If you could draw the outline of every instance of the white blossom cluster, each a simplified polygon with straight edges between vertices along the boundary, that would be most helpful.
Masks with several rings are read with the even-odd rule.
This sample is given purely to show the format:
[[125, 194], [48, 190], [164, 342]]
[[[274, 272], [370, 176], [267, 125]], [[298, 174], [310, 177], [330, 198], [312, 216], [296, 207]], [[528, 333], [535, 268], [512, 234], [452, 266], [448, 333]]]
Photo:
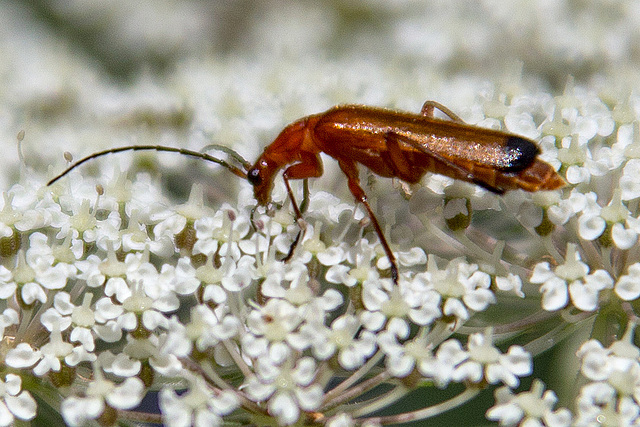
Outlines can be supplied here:
[[[215, 212], [204, 205], [202, 186], [194, 185], [188, 204], [171, 206], [148, 175], [138, 175], [131, 180], [117, 170], [102, 190], [76, 170], [70, 178], [48, 187], [31, 180], [6, 191], [3, 212], [3, 255], [14, 267], [1, 266], [0, 294], [5, 304], [3, 344], [6, 365], [63, 389], [62, 413], [67, 424], [75, 425], [137, 406], [151, 384], [161, 388], [160, 402], [165, 422], [170, 425], [214, 425], [231, 413], [244, 423], [252, 417], [273, 417], [286, 426], [302, 420], [329, 419], [357, 396], [396, 379], [399, 396], [409, 391], [400, 382], [414, 375], [443, 387], [451, 383], [519, 385], [518, 377], [531, 373], [531, 356], [519, 346], [512, 346], [504, 353], [492, 344], [490, 331], [474, 334], [466, 345], [450, 335], [467, 320], [496, 301], [491, 274], [460, 258], [444, 263], [416, 248], [398, 253], [402, 277], [397, 287], [388, 276], [388, 263], [376, 242], [357, 236], [355, 243], [325, 241], [329, 230], [361, 229], [356, 220], [344, 221], [339, 214], [355, 215], [353, 207], [320, 190], [311, 196], [306, 233], [290, 261], [282, 262], [298, 229], [291, 215], [256, 215], [252, 226], [250, 188], [242, 189], [238, 206], [223, 205]], [[11, 410], [14, 416], [28, 419], [35, 415], [34, 401], [23, 391], [30, 412]], [[179, 387], [189, 391], [178, 395], [161, 382], [184, 378]], [[336, 387], [326, 388], [335, 375], [348, 377]], [[387, 366], [363, 384], [359, 380], [372, 375], [381, 361]], [[369, 413], [363, 403], [358, 411]]]
[[[249, 184], [241, 181], [237, 205], [207, 206], [202, 184], [194, 184], [187, 203], [173, 204], [147, 172], [130, 175], [116, 168], [89, 179], [78, 169], [49, 187], [33, 172], [4, 193], [1, 221], [0, 296], [3, 302], [1, 351], [6, 368], [2, 423], [36, 416], [36, 404], [31, 394], [54, 387], [59, 391], [61, 414], [68, 425], [130, 417], [149, 390], [158, 390], [163, 422], [169, 425], [217, 425], [228, 419], [243, 424], [274, 418], [276, 424], [376, 425], [426, 418], [466, 402], [488, 385], [504, 385], [496, 391], [496, 404], [486, 415], [504, 425], [588, 425], [597, 419], [636, 422], [640, 411], [632, 379], [640, 370], [640, 351], [633, 343], [633, 302], [638, 296], [639, 258], [628, 242], [637, 213], [637, 198], [617, 188], [633, 188], [639, 176], [625, 172], [632, 162], [638, 132], [625, 133], [629, 125], [614, 120], [620, 109], [627, 108], [627, 120], [635, 115], [635, 97], [609, 108], [594, 95], [569, 87], [563, 97], [494, 95], [486, 98], [483, 126], [496, 126], [502, 121], [514, 132], [525, 134], [539, 130], [544, 159], [555, 165], [568, 182], [566, 189], [549, 193], [492, 195], [473, 186], [432, 175], [412, 194], [407, 218], [420, 224], [415, 240], [439, 227], [438, 240], [459, 245], [461, 255], [447, 261], [418, 247], [390, 241], [398, 260], [400, 279], [396, 286], [389, 276], [389, 263], [374, 233], [365, 233], [359, 208], [319, 189], [312, 189], [304, 219], [304, 232], [290, 259], [284, 261], [299, 230], [278, 179], [274, 212], [256, 209]], [[597, 314], [606, 309], [625, 319], [626, 337], [611, 344], [608, 333], [596, 335], [576, 352], [585, 381], [573, 412], [554, 408], [557, 398], [537, 380], [530, 392], [514, 393], [521, 377], [531, 375], [534, 355], [548, 347], [539, 341], [504, 347], [494, 344], [496, 326], [502, 334], [527, 330], [521, 315], [500, 326], [481, 315], [498, 303], [535, 300], [539, 284], [542, 310], [564, 312], [568, 323], [591, 319], [605, 331], [613, 326]], [[377, 417], [371, 414], [417, 387], [443, 387], [463, 383], [465, 391], [429, 413], [427, 408], [397, 416]], [[510, 238], [495, 241], [490, 223], [482, 235], [470, 218], [485, 213], [514, 223]], [[580, 152], [601, 160], [588, 164], [558, 160], [581, 140], [580, 130], [586, 135]], [[594, 237], [591, 215], [596, 210], [626, 212], [615, 224], [604, 214], [605, 227]], [[20, 378], [27, 376], [38, 385], [22, 391]], [[489, 115], [501, 104], [504, 118]], [[536, 334], [555, 339], [553, 330]], [[442, 252], [444, 245], [433, 242], [433, 250]]]
[[[0, 73], [0, 133], [8, 146], [19, 130], [19, 155], [0, 158], [0, 425], [108, 425], [156, 423], [170, 426], [269, 425], [352, 427], [436, 421], [444, 412], [477, 413], [501, 425], [544, 426], [640, 425], [640, 353], [635, 336], [640, 288], [640, 100], [638, 93], [638, 2], [597, 0], [299, 1], [282, 8], [280, 2], [68, 1], [22, 7], [18, 2], [0, 3]], [[391, 280], [390, 264], [365, 212], [355, 203], [334, 160], [325, 155], [323, 177], [313, 180], [301, 223], [297, 224], [280, 175], [276, 176], [270, 209], [257, 208], [250, 185], [227, 170], [185, 166], [185, 158], [139, 153], [118, 154], [89, 163], [49, 187], [45, 183], [64, 167], [58, 161], [63, 151], [86, 154], [118, 145], [159, 144], [200, 150], [212, 141], [234, 149], [252, 161], [286, 123], [342, 103], [357, 103], [416, 112], [426, 99], [440, 100], [470, 124], [508, 131], [538, 141], [541, 159], [551, 164], [568, 184], [555, 192], [493, 194], [476, 186], [429, 173], [415, 186], [377, 177], [362, 167], [361, 181], [399, 266], [398, 285]], [[111, 42], [82, 44], [81, 54], [41, 25], [36, 10], [69, 29], [73, 38]], [[432, 394], [410, 412], [400, 406], [418, 391]], [[539, 370], [537, 356], [552, 348], [563, 354]], [[477, 407], [476, 395], [495, 392], [493, 407]], [[146, 399], [159, 403], [159, 414], [142, 405]], [[304, 198], [297, 182], [292, 182], [299, 204]], [[526, 378], [546, 368], [548, 377]], [[126, 74], [132, 63], [143, 72]], [[289, 260], [293, 241], [304, 230]]]

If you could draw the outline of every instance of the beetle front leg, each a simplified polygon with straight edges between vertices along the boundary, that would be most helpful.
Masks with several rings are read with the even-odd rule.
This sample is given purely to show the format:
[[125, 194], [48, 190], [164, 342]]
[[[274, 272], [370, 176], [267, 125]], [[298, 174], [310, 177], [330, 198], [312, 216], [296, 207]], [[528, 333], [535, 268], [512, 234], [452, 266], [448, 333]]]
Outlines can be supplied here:
[[[305, 179], [315, 177], [321, 176], [323, 172], [323, 165], [320, 157], [316, 154], [302, 153], [300, 162], [288, 167], [283, 174], [283, 178], [288, 195], [291, 201], [299, 231], [290, 248], [288, 253], [283, 260], [285, 262], [289, 261], [293, 255], [295, 249], [301, 238], [304, 231], [306, 231], [306, 225], [302, 217], [302, 213], [297, 203], [290, 185], [289, 180], [294, 179]], [[306, 192], [308, 195], [308, 186]]]

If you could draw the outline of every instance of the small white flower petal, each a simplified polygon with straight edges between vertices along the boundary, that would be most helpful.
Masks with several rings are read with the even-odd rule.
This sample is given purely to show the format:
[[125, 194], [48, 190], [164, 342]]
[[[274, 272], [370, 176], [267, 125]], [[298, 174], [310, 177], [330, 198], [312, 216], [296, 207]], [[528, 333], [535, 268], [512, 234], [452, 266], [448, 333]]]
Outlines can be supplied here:
[[142, 381], [136, 377], [128, 378], [108, 394], [106, 398], [107, 402], [113, 407], [117, 409], [131, 409], [139, 405], [144, 395], [145, 387]]
[[295, 389], [295, 395], [299, 405], [302, 410], [308, 411], [312, 411], [320, 407], [321, 402], [322, 404], [323, 392], [322, 387], [318, 384], [314, 384], [309, 387]]
[[578, 231], [581, 238], [591, 241], [601, 236], [605, 229], [606, 225], [606, 221], [601, 217], [597, 214], [591, 213], [587, 213], [580, 216], [578, 223]]
[[35, 400], [28, 391], [24, 391], [16, 396], [5, 396], [4, 400], [8, 408], [15, 417], [24, 420], [31, 420], [36, 416], [37, 404]]
[[87, 420], [96, 419], [104, 411], [104, 403], [102, 399], [93, 397], [87, 398], [80, 398], [73, 396], [63, 400], [61, 407], [61, 411], [66, 423], [71, 426], [83, 426]]
[[575, 281], [569, 285], [569, 291], [571, 298], [571, 300], [575, 307], [584, 311], [592, 311], [597, 308], [598, 296], [598, 291], [585, 285], [583, 282]]
[[[640, 295], [640, 278], [637, 272], [633, 274], [624, 275], [618, 280], [615, 286], [615, 293], [622, 299], [626, 301], [631, 301], [637, 299]], [[629, 270], [633, 267], [639, 265], [636, 262]]]
[[624, 250], [629, 249], [635, 245], [638, 239], [638, 234], [635, 230], [626, 228], [620, 223], [615, 223], [612, 227], [611, 232], [613, 241], [618, 248]]
[[565, 307], [568, 301], [568, 291], [566, 282], [558, 277], [554, 277], [542, 283], [544, 284], [540, 287], [540, 291], [543, 295], [542, 300], [542, 307], [548, 311], [555, 311]]
[[41, 359], [42, 353], [38, 350], [33, 349], [28, 343], [20, 343], [13, 349], [9, 350], [5, 359], [6, 364], [14, 368], [27, 368], [32, 366]]
[[300, 409], [292, 397], [292, 396], [287, 393], [281, 392], [275, 394], [268, 402], [269, 413], [270, 413], [278, 418], [279, 422], [285, 425], [290, 425], [297, 421], [300, 415]]
[[4, 427], [7, 426], [11, 426], [13, 425], [14, 417], [6, 405], [4, 401], [0, 400], [0, 426]]

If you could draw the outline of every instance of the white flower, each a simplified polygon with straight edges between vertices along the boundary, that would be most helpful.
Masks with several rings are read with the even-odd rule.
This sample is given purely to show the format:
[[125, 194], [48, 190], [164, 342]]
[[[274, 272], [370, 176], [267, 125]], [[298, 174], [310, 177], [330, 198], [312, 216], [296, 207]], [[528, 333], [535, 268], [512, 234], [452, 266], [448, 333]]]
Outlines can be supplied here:
[[536, 264], [530, 279], [531, 283], [542, 284], [539, 291], [543, 294], [542, 306], [545, 310], [554, 311], [567, 306], [569, 294], [574, 306], [584, 311], [592, 311], [597, 308], [599, 292], [604, 289], [609, 289], [613, 287], [613, 280], [606, 270], [598, 270], [589, 275], [589, 267], [581, 261], [580, 255], [576, 250], [576, 245], [568, 243], [564, 264], [560, 264], [552, 271], [548, 262]]
[[226, 312], [228, 308], [222, 305], [214, 309], [204, 305], [199, 305], [192, 308], [189, 321], [183, 325], [174, 316], [170, 322], [168, 338], [161, 350], [180, 357], [188, 356], [191, 352], [193, 343], [199, 352], [204, 352], [212, 348], [219, 351], [214, 351], [214, 356], [218, 364], [226, 366], [232, 363], [229, 359], [226, 350], [222, 351], [224, 346], [220, 343], [224, 340], [230, 340], [239, 333], [241, 326], [239, 319]]
[[580, 394], [577, 399], [577, 406], [574, 426], [589, 426], [601, 424], [601, 420], [606, 420], [608, 425], [617, 426], [626, 426], [637, 425], [640, 420], [640, 409], [637, 403], [630, 396], [624, 396], [618, 399], [615, 389], [606, 383], [598, 382], [586, 385], [580, 390]]
[[163, 313], [174, 311], [179, 307], [179, 301], [174, 291], [176, 287], [175, 268], [165, 268], [159, 275], [153, 265], [148, 262], [148, 252], [142, 253], [131, 253], [126, 256], [124, 264], [115, 261], [114, 265], [121, 275], [126, 268], [126, 280], [121, 277], [113, 277], [107, 280], [104, 290], [105, 297], [96, 303], [96, 314], [98, 319], [115, 319], [118, 328], [129, 331], [133, 331], [137, 328], [142, 328], [137, 332], [146, 333], [142, 330], [152, 331], [160, 327], [166, 327], [167, 319]]
[[13, 235], [15, 231], [14, 226], [23, 218], [23, 212], [20, 210], [15, 210], [12, 204], [14, 196], [14, 192], [4, 192], [3, 193], [4, 204], [2, 209], [0, 212], [0, 237], [9, 237]]
[[501, 354], [499, 350], [492, 345], [491, 331], [487, 330], [484, 334], [477, 333], [470, 336], [469, 340], [466, 360], [458, 364], [452, 374], [452, 379], [459, 382], [465, 380], [473, 382], [479, 382], [484, 379], [490, 384], [501, 382], [512, 388], [519, 384], [518, 376], [525, 376], [530, 374], [532, 370], [532, 356], [520, 346], [511, 346], [506, 354]]
[[622, 200], [633, 200], [640, 197], [640, 159], [633, 158], [627, 161], [623, 169], [623, 173], [620, 179], [619, 184], [621, 191], [621, 196]]
[[[519, 204], [517, 218], [523, 226], [531, 228], [538, 227], [542, 222], [545, 215], [550, 216], [549, 211], [554, 209], [558, 210], [561, 199], [560, 193], [556, 191], [543, 191], [534, 193], [529, 198], [525, 199]], [[513, 192], [505, 195], [510, 199], [523, 195]], [[563, 219], [558, 222], [561, 224], [567, 221]], [[559, 223], [552, 220], [552, 223], [557, 224]]]
[[[636, 243], [640, 229], [640, 223], [630, 212], [623, 203], [621, 199], [621, 189], [616, 189], [608, 206], [601, 208], [597, 205], [593, 205], [579, 216], [579, 235], [586, 240], [593, 240], [602, 236], [611, 239], [616, 246], [620, 249], [629, 249]], [[608, 230], [608, 234], [603, 235], [604, 230]]]
[[635, 326], [632, 322], [628, 326], [624, 336], [619, 340], [612, 343], [607, 349], [603, 348], [600, 342], [593, 339], [584, 343], [577, 352], [576, 355], [582, 361], [581, 370], [583, 375], [593, 381], [601, 381], [606, 380], [616, 371], [627, 371], [635, 365], [640, 367], [639, 363], [640, 350], [633, 344]]
[[242, 347], [250, 357], [265, 356], [268, 351], [269, 358], [278, 364], [289, 355], [290, 350], [286, 344], [290, 340], [295, 340], [295, 336], [290, 333], [298, 328], [302, 320], [298, 309], [287, 301], [273, 298], [269, 300], [264, 306], [257, 306], [249, 313], [246, 319], [246, 325], [251, 333], [242, 335]]
[[[565, 224], [573, 217], [579, 214], [583, 214], [588, 212], [599, 211], [600, 207], [597, 203], [597, 194], [593, 192], [584, 193], [576, 189], [572, 189], [568, 197], [561, 200], [555, 205], [550, 206], [548, 210], [549, 220], [556, 225], [561, 225]], [[594, 227], [599, 227], [596, 223]]]
[[340, 222], [340, 218], [346, 212], [356, 220], [362, 219], [363, 215], [352, 203], [347, 203], [330, 193], [323, 191], [314, 191], [310, 197], [308, 210], [314, 212], [314, 216], [323, 218], [335, 224]]
[[418, 365], [419, 370], [425, 377], [433, 380], [438, 387], [443, 388], [452, 380], [454, 372], [457, 366], [468, 358], [468, 353], [464, 351], [459, 341], [452, 339], [446, 341], [439, 345], [435, 357], [431, 353], [426, 346], [421, 346], [419, 340], [415, 344], [420, 351], [418, 354], [419, 358], [415, 356], [414, 346], [410, 346], [407, 350], [413, 354], [419, 362]]
[[327, 427], [354, 427], [355, 425], [353, 418], [349, 414], [341, 413], [329, 419], [327, 423]]
[[563, 164], [568, 166], [566, 172], [566, 179], [568, 183], [573, 184], [587, 183], [591, 180], [592, 176], [598, 177], [604, 175], [615, 166], [611, 163], [611, 155], [608, 147], [601, 148], [593, 153], [587, 142], [575, 137], [566, 137], [570, 140], [569, 147], [558, 149], [558, 158]]
[[32, 420], [36, 415], [37, 404], [35, 400], [28, 391], [21, 390], [22, 380], [20, 376], [13, 374], [6, 374], [4, 381], [0, 380], [0, 426], [8, 426], [13, 425], [15, 417], [21, 420]]
[[368, 358], [372, 356], [377, 347], [375, 335], [371, 332], [360, 328], [360, 323], [356, 316], [346, 314], [339, 317], [332, 322], [330, 328], [322, 327], [316, 323], [304, 323], [300, 329], [300, 335], [309, 342], [315, 356], [321, 360], [325, 360], [337, 353], [339, 363], [344, 369], [351, 370], [358, 368], [364, 364]]
[[440, 359], [432, 357], [431, 346], [425, 337], [420, 337], [400, 343], [397, 341], [398, 335], [389, 331], [398, 328], [388, 328], [388, 330], [378, 335], [378, 340], [381, 348], [386, 354], [385, 367], [393, 376], [402, 378], [408, 375], [418, 366], [420, 367], [420, 372], [427, 377], [434, 377], [433, 380], [437, 382], [438, 386], [445, 384], [450, 380], [449, 375], [453, 370], [454, 364], [449, 365], [449, 369], [444, 366], [442, 357], [446, 354], [445, 348], [451, 344], [445, 343], [439, 349], [443, 349]]
[[495, 277], [496, 286], [500, 290], [504, 292], [512, 292], [521, 298], [523, 298], [526, 296], [522, 290], [522, 281], [520, 277], [511, 273], [509, 273], [507, 277]]
[[51, 332], [56, 322], [62, 331], [66, 330], [69, 326], [73, 326], [70, 336], [70, 341], [75, 342], [80, 342], [87, 351], [93, 351], [95, 347], [93, 329], [96, 324], [96, 317], [91, 307], [92, 293], [85, 293], [82, 306], [75, 306], [70, 300], [70, 295], [66, 292], [58, 292], [54, 298], [54, 306], [43, 313], [41, 320], [42, 324]]
[[362, 301], [366, 309], [361, 315], [361, 319], [365, 328], [374, 331], [378, 330], [389, 320], [395, 318], [407, 327], [409, 321], [422, 326], [430, 324], [441, 315], [439, 306], [440, 296], [432, 289], [414, 286], [408, 282], [402, 281], [397, 285], [393, 284], [390, 280], [379, 280], [366, 280], [362, 287]]
[[28, 368], [35, 366], [33, 370], [34, 374], [40, 376], [44, 375], [50, 371], [59, 372], [62, 366], [62, 360], [68, 366], [75, 366], [79, 363], [85, 361], [94, 361], [96, 357], [93, 353], [89, 353], [81, 346], [75, 347], [71, 344], [64, 341], [60, 332], [59, 325], [54, 321], [48, 343], [37, 349], [26, 343], [21, 343], [7, 352], [5, 361], [7, 365], [16, 368]]
[[41, 359], [42, 354], [39, 350], [35, 349], [28, 343], [19, 343], [16, 347], [8, 351], [4, 361], [8, 366], [19, 369], [31, 367]]
[[250, 228], [250, 223], [248, 215], [239, 212], [228, 205], [223, 205], [220, 209], [211, 216], [202, 216], [196, 217], [193, 225], [195, 229], [197, 240], [193, 246], [194, 253], [201, 253], [211, 257], [217, 252], [227, 257], [232, 256], [237, 260], [240, 255], [240, 247], [243, 238], [246, 236]]
[[132, 209], [129, 216], [126, 228], [119, 231], [122, 244], [122, 248], [126, 253], [137, 251], [147, 250], [160, 256], [167, 257], [173, 254], [175, 250], [172, 240], [169, 236], [158, 234], [151, 238], [147, 231], [147, 224], [140, 222], [141, 212], [137, 209]]
[[578, 401], [578, 425], [585, 425], [597, 419], [604, 419], [622, 425], [628, 425], [632, 422], [637, 422], [640, 411], [638, 397], [640, 393], [640, 351], [634, 344], [634, 324], [630, 322], [623, 338], [614, 342], [606, 349], [596, 340], [587, 341], [578, 351], [577, 356], [582, 360], [581, 373], [592, 382], [582, 388]]
[[190, 383], [187, 391], [178, 395], [175, 391], [165, 388], [160, 392], [159, 401], [164, 423], [170, 427], [186, 427], [193, 426], [200, 427], [217, 426], [223, 424], [223, 416], [229, 414], [238, 407], [239, 401], [233, 392], [227, 390], [214, 392], [205, 382], [202, 377], [196, 376], [187, 371], [181, 375]]
[[477, 264], [469, 264], [458, 258], [449, 262], [444, 270], [438, 269], [434, 256], [428, 256], [427, 272], [416, 274], [414, 281], [414, 288], [432, 289], [442, 297], [442, 315], [451, 316], [463, 321], [468, 319], [471, 315], [470, 311], [484, 311], [488, 305], [495, 302], [495, 296], [490, 289], [491, 279], [488, 274], [479, 270]]
[[304, 357], [296, 361], [295, 367], [288, 366], [289, 360], [280, 366], [272, 365], [268, 359], [260, 359], [256, 371], [256, 375], [248, 379], [245, 385], [245, 389], [249, 397], [257, 402], [266, 401], [269, 413], [277, 417], [281, 424], [288, 425], [295, 423], [300, 416], [301, 411], [312, 411], [318, 408], [322, 401], [323, 394], [322, 387], [314, 382], [316, 371], [315, 363], [311, 357]]
[[[0, 339], [4, 339], [5, 335], [5, 331], [7, 327], [19, 324], [19, 316], [17, 311], [10, 308], [6, 308], [0, 316]], [[0, 276], [2, 273], [2, 269], [0, 266]]]
[[571, 415], [570, 411], [564, 408], [553, 411], [553, 408], [557, 402], [557, 398], [554, 392], [550, 390], [544, 391], [544, 386], [541, 381], [535, 380], [532, 385], [531, 391], [513, 394], [508, 387], [500, 387], [495, 392], [496, 404], [488, 410], [486, 415], [489, 420], [498, 421], [501, 426], [508, 426], [517, 425], [535, 427], [533, 426], [567, 427], [571, 425]]
[[640, 295], [640, 262], [632, 263], [628, 268], [627, 273], [619, 277], [614, 287], [615, 292], [623, 301], [632, 301], [637, 299]]
[[118, 385], [111, 381], [104, 378], [98, 363], [94, 363], [94, 367], [93, 371], [94, 377], [89, 383], [83, 397], [72, 396], [64, 400], [62, 404], [62, 413], [67, 423], [73, 426], [80, 425], [84, 425], [87, 420], [94, 419], [101, 415], [107, 406], [116, 409], [131, 409], [139, 405], [144, 396], [145, 390], [143, 382], [138, 378], [128, 378], [122, 383]]
[[360, 239], [347, 254], [347, 260], [350, 264], [356, 266], [351, 268], [342, 264], [337, 264], [330, 267], [326, 274], [326, 278], [330, 283], [341, 284], [351, 287], [358, 283], [362, 283], [366, 280], [374, 280], [379, 277], [379, 273], [372, 263], [376, 255], [375, 246], [364, 239]]
[[40, 348], [40, 353], [41, 359], [34, 368], [33, 371], [37, 376], [42, 376], [51, 371], [59, 372], [62, 367], [62, 360], [68, 366], [75, 366], [81, 362], [86, 361], [93, 361], [97, 359], [94, 354], [87, 352], [83, 346], [77, 346], [75, 347], [71, 344], [64, 341], [61, 334], [59, 324], [54, 321], [49, 342]]
[[6, 270], [0, 272], [0, 298], [7, 299], [15, 293], [25, 304], [30, 305], [36, 302], [45, 303], [47, 298], [45, 290], [55, 290], [63, 288], [66, 284], [69, 277], [75, 273], [75, 268], [69, 264], [60, 263], [52, 266], [49, 262], [54, 260], [41, 257], [30, 257], [28, 260], [23, 250], [18, 252], [17, 263], [10, 276]]
[[145, 339], [137, 339], [127, 334], [127, 343], [120, 354], [119, 352], [114, 358], [109, 360], [111, 364], [105, 367], [105, 371], [114, 373], [120, 376], [125, 377], [137, 375], [144, 363], [148, 362], [155, 372], [165, 376], [177, 376], [183, 367], [176, 356], [162, 350], [166, 345], [167, 340], [171, 337], [165, 333], [163, 334], [153, 334]]

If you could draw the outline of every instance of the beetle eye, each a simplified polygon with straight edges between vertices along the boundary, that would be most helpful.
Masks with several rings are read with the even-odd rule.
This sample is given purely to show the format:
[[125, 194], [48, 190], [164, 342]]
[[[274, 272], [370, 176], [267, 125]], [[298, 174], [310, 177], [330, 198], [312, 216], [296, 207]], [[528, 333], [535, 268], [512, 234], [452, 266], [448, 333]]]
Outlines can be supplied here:
[[260, 175], [260, 172], [258, 168], [254, 168], [249, 171], [247, 175], [247, 179], [251, 185], [256, 186], [260, 185], [262, 181], [262, 179]]

